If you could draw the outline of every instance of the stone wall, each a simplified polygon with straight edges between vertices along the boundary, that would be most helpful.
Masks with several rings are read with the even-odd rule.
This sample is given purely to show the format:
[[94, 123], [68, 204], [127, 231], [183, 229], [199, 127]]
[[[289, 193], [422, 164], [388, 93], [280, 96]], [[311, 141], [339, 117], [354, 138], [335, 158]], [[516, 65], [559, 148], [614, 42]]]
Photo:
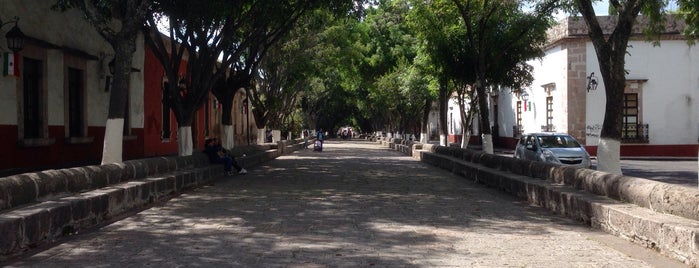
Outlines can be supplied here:
[[[210, 164], [207, 156], [200, 152], [193, 155], [182, 157], [175, 156], [150, 158], [126, 161], [122, 164], [114, 164], [78, 167], [21, 174], [0, 178], [0, 261], [20, 252], [74, 233], [82, 229], [89, 228], [130, 210], [144, 206], [160, 199], [166, 198], [186, 189], [206, 184], [223, 175], [223, 168], [221, 164]], [[250, 167], [302, 148], [302, 140], [282, 141], [275, 145], [256, 148], [253, 153], [237, 157], [237, 161], [245, 167]]]

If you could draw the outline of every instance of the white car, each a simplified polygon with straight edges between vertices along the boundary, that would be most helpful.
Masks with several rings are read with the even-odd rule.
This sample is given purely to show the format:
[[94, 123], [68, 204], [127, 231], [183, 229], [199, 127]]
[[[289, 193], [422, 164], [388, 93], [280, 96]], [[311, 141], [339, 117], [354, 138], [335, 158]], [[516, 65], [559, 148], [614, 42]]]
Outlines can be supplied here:
[[583, 146], [570, 135], [563, 133], [531, 133], [522, 135], [515, 149], [514, 157], [516, 158], [534, 161], [539, 161], [553, 163], [562, 165], [589, 168], [591, 167], [591, 163], [590, 156]]

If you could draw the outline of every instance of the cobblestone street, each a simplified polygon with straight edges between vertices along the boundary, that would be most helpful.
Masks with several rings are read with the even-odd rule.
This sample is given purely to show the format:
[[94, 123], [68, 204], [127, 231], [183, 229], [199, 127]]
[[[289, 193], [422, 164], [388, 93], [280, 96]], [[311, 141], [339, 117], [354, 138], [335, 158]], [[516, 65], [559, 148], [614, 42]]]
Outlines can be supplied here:
[[73, 236], [52, 247], [42, 249], [5, 265], [12, 267], [278, 267], [634, 267], [685, 267], [681, 264], [641, 247], [528, 204], [504, 193], [491, 189], [366, 141], [327, 141], [323, 153], [303, 150], [248, 169], [248, 175], [221, 178], [212, 185], [188, 191], [181, 195], [92, 231]]

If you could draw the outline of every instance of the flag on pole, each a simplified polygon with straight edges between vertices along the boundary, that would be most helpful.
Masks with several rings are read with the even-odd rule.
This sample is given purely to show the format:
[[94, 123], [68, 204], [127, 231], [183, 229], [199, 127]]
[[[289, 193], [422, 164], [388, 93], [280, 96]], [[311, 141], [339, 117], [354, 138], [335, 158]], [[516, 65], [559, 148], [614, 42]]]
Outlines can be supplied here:
[[10, 53], [6, 52], [3, 56], [3, 75], [6, 76], [12, 76], [19, 77], [19, 68], [18, 64], [19, 60], [19, 54], [15, 53]]

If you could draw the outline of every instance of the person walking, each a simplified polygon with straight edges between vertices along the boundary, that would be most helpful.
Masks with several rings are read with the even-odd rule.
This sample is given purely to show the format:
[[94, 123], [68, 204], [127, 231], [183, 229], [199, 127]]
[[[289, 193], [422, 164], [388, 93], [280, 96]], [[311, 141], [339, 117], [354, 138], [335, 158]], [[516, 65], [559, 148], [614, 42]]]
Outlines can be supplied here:
[[308, 143], [309, 133], [307, 129], [304, 129], [303, 132], [304, 145], [304, 149], [307, 149], [308, 145]]
[[205, 148], [204, 152], [208, 155], [211, 163], [220, 163], [224, 164], [224, 170], [228, 176], [233, 175], [232, 167], [235, 167], [239, 174], [245, 174], [248, 172], [239, 165], [231, 154], [221, 146], [220, 141], [216, 138], [210, 138], [205, 141]]
[[323, 146], [325, 135], [322, 129], [321, 128], [318, 132], [317, 130], [317, 137], [316, 137], [319, 144], [319, 146], [318, 151], [322, 152]]

